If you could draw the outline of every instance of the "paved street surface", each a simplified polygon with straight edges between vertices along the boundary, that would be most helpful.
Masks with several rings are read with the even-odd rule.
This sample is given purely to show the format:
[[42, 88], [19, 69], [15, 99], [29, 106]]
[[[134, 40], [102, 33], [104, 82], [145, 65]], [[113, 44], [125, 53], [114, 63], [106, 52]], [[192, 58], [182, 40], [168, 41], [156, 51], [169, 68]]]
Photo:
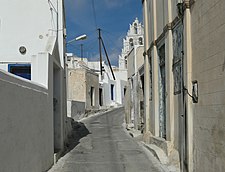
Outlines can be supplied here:
[[134, 139], [130, 137], [124, 129], [122, 125], [124, 120], [124, 110], [120, 108], [104, 114], [96, 116], [91, 117], [82, 121], [76, 129], [72, 146], [70, 147], [71, 151], [61, 158], [58, 162], [49, 172], [162, 172], [162, 169], [159, 168], [159, 164], [154, 163], [153, 157], [151, 161], [143, 149]]

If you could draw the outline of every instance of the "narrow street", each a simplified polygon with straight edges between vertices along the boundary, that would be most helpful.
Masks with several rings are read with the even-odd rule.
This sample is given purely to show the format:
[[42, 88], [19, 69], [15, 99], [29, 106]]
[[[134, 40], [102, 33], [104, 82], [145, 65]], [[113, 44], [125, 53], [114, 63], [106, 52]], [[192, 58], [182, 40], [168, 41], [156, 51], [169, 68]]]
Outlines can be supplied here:
[[[79, 133], [76, 132], [74, 137], [75, 141], [69, 152], [57, 162], [57, 164], [48, 172], [159, 172], [163, 170], [159, 168], [153, 163], [145, 153], [141, 146], [132, 138], [127, 134], [122, 125], [124, 116], [124, 110], [121, 108], [100, 115], [91, 117], [82, 121], [81, 126], [77, 129]], [[79, 138], [79, 142], [76, 138], [75, 137]]]

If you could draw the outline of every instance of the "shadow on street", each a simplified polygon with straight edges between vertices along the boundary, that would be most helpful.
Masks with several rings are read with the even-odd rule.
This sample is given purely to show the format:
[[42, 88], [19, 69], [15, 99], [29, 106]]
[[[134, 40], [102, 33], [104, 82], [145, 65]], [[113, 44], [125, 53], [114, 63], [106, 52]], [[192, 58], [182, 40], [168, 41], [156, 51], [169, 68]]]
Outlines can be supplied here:
[[80, 139], [81, 139], [89, 134], [91, 134], [87, 128], [86, 127], [84, 123], [80, 122], [79, 122], [72, 120], [71, 123], [72, 129], [71, 133], [68, 138], [68, 140], [65, 147], [65, 150], [62, 155], [63, 156], [69, 152], [73, 149], [80, 143]]

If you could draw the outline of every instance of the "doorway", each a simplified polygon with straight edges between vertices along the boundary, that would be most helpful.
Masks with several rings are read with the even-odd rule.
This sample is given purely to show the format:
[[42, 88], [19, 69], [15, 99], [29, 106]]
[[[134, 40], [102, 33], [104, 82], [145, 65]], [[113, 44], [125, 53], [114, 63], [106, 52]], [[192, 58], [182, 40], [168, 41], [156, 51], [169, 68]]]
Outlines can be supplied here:
[[58, 153], [59, 151], [63, 149], [63, 125], [62, 100], [62, 80], [63, 76], [59, 67], [55, 65], [54, 64], [53, 75], [53, 110], [54, 134], [54, 153]]
[[166, 86], [165, 69], [165, 44], [164, 44], [159, 48], [158, 52], [159, 58], [159, 131], [160, 129], [159, 133], [160, 137], [166, 139]]
[[99, 105], [102, 106], [103, 106], [103, 89], [101, 88], [99, 88]]
[[90, 94], [91, 98], [90, 96], [91, 100], [91, 105], [92, 107], [95, 106], [95, 88], [93, 87], [91, 87], [91, 93]]

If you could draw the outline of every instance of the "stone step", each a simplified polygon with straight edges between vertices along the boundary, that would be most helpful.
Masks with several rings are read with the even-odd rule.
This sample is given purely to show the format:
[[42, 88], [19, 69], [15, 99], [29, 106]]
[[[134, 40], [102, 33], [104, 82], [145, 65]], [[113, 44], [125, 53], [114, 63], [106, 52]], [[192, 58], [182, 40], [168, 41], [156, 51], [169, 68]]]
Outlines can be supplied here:
[[143, 142], [141, 143], [157, 158], [163, 165], [167, 165], [169, 162], [169, 160], [167, 156], [164, 151], [157, 146], [153, 144], [147, 144]]

